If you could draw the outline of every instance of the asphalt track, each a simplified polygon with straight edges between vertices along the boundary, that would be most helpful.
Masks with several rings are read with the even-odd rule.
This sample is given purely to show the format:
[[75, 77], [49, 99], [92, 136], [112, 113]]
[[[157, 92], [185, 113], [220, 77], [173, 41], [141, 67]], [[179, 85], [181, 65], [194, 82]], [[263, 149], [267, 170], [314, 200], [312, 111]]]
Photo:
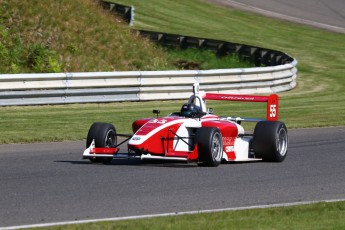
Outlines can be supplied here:
[[210, 2], [217, 3], [228, 6], [250, 11], [268, 16], [290, 21], [304, 24], [340, 33], [345, 33], [345, 0], [269, 0], [207, 0]]
[[84, 142], [0, 145], [0, 227], [68, 221], [177, 212], [285, 203], [337, 199], [345, 199], [345, 127], [291, 130], [289, 134], [290, 139], [289, 154], [283, 163], [268, 163], [260, 162], [223, 164], [216, 168], [198, 167], [194, 164], [179, 163], [145, 162], [134, 160], [114, 160], [111, 165], [93, 164], [80, 158], [84, 147]]

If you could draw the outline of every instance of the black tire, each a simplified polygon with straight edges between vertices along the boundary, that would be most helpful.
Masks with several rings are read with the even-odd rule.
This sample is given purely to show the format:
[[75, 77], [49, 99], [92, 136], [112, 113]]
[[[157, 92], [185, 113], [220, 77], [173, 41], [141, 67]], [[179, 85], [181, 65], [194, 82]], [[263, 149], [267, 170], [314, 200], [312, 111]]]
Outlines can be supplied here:
[[223, 144], [222, 137], [221, 133], [218, 128], [210, 127], [202, 127], [197, 130], [195, 138], [195, 143], [198, 144], [198, 153], [199, 157], [200, 165], [204, 166], [215, 167], [219, 165], [221, 163], [223, 151]]
[[284, 123], [277, 121], [262, 121], [258, 122], [254, 130], [253, 143], [253, 147], [254, 153], [256, 157], [261, 158], [265, 161], [274, 162], [281, 162], [285, 159], [287, 154], [288, 140], [288, 136], [287, 129]]
[[[111, 124], [106, 123], [102, 123], [96, 122], [98, 123], [93, 123], [89, 130], [87, 137], [86, 145], [87, 149], [91, 144], [94, 139], [95, 141], [95, 147], [104, 148], [110, 148], [116, 146], [117, 142], [116, 130], [114, 126]], [[109, 157], [104, 158], [94, 157], [96, 158], [92, 158], [88, 159], [92, 162], [97, 163], [110, 163], [113, 159]]]

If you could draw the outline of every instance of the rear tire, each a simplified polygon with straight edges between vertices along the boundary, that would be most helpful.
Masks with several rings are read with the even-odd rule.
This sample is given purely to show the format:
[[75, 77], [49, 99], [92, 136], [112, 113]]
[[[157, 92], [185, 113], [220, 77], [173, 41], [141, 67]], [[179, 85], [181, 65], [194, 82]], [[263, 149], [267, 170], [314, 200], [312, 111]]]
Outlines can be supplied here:
[[[104, 123], [96, 122], [98, 123], [93, 123], [89, 130], [87, 137], [86, 145], [87, 149], [91, 144], [94, 139], [95, 143], [95, 147], [102, 148], [111, 148], [115, 146], [116, 146], [117, 142], [116, 130], [114, 126], [112, 124]], [[108, 157], [101, 158], [97, 157], [93, 157], [95, 158], [90, 158], [89, 160], [94, 163], [110, 163], [112, 160], [112, 158]]]
[[212, 167], [216, 167], [217, 166], [221, 163], [223, 152], [223, 146], [222, 137], [221, 133], [218, 128], [210, 127], [202, 127], [197, 130], [195, 138], [195, 143], [198, 144], [198, 153], [199, 157], [200, 165]]
[[253, 143], [253, 147], [254, 153], [256, 157], [261, 158], [265, 161], [274, 162], [281, 162], [285, 159], [287, 154], [288, 140], [288, 136], [287, 129], [284, 123], [277, 121], [262, 121], [258, 122], [254, 130]]

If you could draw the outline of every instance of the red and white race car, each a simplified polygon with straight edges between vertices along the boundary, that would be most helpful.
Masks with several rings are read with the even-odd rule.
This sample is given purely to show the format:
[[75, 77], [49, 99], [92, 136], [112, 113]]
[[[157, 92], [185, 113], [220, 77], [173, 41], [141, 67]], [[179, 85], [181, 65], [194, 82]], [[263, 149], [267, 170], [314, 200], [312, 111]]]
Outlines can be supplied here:
[[[92, 162], [110, 163], [114, 158], [129, 158], [150, 159], [191, 161], [207, 166], [217, 166], [223, 161], [246, 161], [261, 160], [275, 162], [280, 162], [284, 160], [287, 154], [288, 142], [287, 128], [283, 122], [278, 121], [278, 96], [274, 94], [267, 96], [240, 95], [207, 93], [199, 90], [199, 84], [195, 83], [193, 87], [193, 93], [186, 104], [182, 106], [181, 110], [164, 117], [159, 117], [159, 110], [153, 110], [157, 118], [145, 118], [134, 121], [132, 125], [133, 134], [117, 134], [115, 127], [111, 124], [105, 123], [94, 123], [90, 128], [87, 136], [86, 149], [83, 154], [83, 159], [88, 159]], [[220, 100], [250, 102], [262, 102], [267, 103], [267, 114], [266, 119], [259, 119], [235, 117], [223, 117], [214, 115], [212, 109], [206, 109], [206, 100]], [[252, 134], [246, 133], [240, 122], [257, 122]], [[119, 153], [119, 146], [127, 142], [128, 153]], [[117, 143], [117, 136], [127, 137], [122, 143]]]

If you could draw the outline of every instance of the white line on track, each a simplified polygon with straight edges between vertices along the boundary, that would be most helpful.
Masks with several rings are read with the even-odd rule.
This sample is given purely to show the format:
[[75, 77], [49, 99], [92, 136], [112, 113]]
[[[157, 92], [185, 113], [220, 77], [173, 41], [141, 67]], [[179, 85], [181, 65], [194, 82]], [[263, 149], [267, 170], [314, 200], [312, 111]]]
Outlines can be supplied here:
[[78, 224], [82, 224], [99, 222], [110, 221], [116, 221], [127, 220], [140, 219], [160, 217], [178, 216], [182, 215], [186, 215], [206, 213], [210, 213], [228, 211], [236, 211], [254, 209], [259, 209], [279, 207], [287, 207], [292, 206], [312, 204], [324, 202], [328, 203], [335, 202], [345, 201], [345, 199], [332, 199], [330, 200], [311, 201], [299, 202], [285, 203], [266, 205], [259, 205], [243, 207], [226, 208], [220, 209], [201, 210], [195, 211], [178, 212], [168, 213], [157, 214], [145, 215], [118, 217], [111, 218], [95, 219], [84, 220], [72, 221], [59, 222], [51, 223], [38, 224], [28, 225], [13, 226], [5, 227], [0, 227], [0, 230], [10, 230], [23, 229], [32, 228], [49, 227], [65, 225]]

